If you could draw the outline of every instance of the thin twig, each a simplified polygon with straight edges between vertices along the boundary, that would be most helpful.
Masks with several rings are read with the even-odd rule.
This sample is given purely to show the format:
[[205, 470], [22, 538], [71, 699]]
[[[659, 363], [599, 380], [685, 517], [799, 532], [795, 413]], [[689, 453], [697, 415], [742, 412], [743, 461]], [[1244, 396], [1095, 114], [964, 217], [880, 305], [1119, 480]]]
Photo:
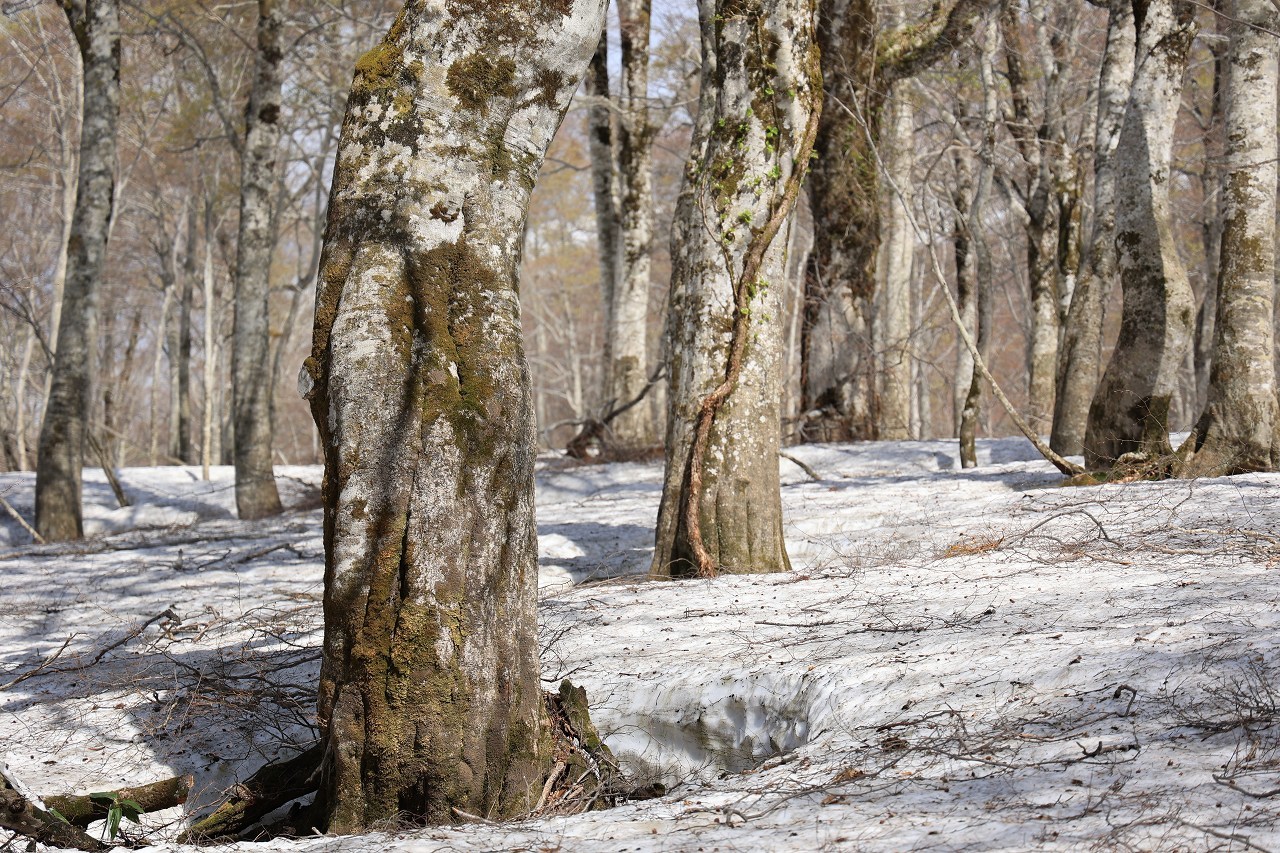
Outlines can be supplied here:
[[8, 689], [28, 679], [40, 674], [42, 672], [59, 658], [76, 636], [77, 635], [73, 634], [67, 637], [67, 638], [59, 649], [35, 667], [28, 671], [3, 684], [0, 684], [0, 691]]

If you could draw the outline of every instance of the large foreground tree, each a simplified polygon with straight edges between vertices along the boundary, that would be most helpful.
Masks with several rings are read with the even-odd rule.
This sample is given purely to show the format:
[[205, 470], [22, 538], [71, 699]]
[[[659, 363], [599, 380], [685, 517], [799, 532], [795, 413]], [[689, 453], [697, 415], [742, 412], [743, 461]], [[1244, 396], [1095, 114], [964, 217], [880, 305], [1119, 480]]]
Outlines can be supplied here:
[[302, 378], [325, 449], [325, 633], [319, 716], [326, 748], [320, 798], [330, 832], [352, 832], [400, 815], [428, 822], [451, 822], [462, 816], [511, 817], [533, 808], [551, 769], [551, 735], [540, 685], [536, 637], [536, 534], [533, 506], [533, 465], [536, 447], [530, 384], [521, 342], [517, 277], [527, 205], [542, 159], [592, 55], [603, 25], [606, 0], [560, 0], [523, 4], [476, 3], [465, 0], [409, 0], [384, 41], [359, 62], [342, 131], [317, 295], [313, 350]]
[[83, 535], [81, 498], [83, 456], [93, 398], [92, 358], [95, 350], [99, 283], [103, 274], [115, 197], [116, 140], [119, 111], [120, 31], [117, 0], [63, 0], [62, 5], [79, 49], [83, 79], [82, 117], [77, 198], [69, 232], [65, 288], [57, 332], [57, 354], [54, 361], [49, 396], [39, 440], [35, 501], [37, 530], [48, 541], [76, 539]]
[[657, 530], [654, 570], [658, 575], [780, 571], [789, 568], [782, 532], [778, 460], [780, 438], [782, 338], [781, 298], [787, 240], [779, 236], [792, 211], [817, 133], [821, 102], [821, 77], [815, 31], [816, 0], [705, 0], [700, 5], [703, 58], [699, 111], [689, 165], [677, 210], [672, 243], [673, 267], [670, 330], [671, 369], [665, 483]]

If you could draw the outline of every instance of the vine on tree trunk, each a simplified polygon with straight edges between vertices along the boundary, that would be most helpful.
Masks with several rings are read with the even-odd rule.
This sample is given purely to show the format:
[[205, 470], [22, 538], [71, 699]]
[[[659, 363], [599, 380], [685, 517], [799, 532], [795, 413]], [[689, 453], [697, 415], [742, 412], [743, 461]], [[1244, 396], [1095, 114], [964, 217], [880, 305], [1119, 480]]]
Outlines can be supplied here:
[[[734, 306], [729, 350], [723, 380], [701, 402], [695, 422], [693, 441], [686, 467], [679, 515], [684, 525], [689, 547], [695, 557], [697, 574], [701, 577], [714, 577], [719, 571], [718, 562], [706, 548], [702, 535], [700, 514], [705, 458], [716, 417], [737, 386], [750, 325], [750, 304], [759, 284], [757, 280], [766, 252], [793, 208], [808, 170], [808, 164], [817, 136], [821, 114], [821, 98], [819, 94], [815, 99], [807, 125], [794, 159], [795, 166], [780, 197], [775, 198], [769, 218], [763, 228], [755, 232], [744, 258], [742, 270], [734, 284]], [[732, 271], [732, 265], [726, 257], [726, 269]]]

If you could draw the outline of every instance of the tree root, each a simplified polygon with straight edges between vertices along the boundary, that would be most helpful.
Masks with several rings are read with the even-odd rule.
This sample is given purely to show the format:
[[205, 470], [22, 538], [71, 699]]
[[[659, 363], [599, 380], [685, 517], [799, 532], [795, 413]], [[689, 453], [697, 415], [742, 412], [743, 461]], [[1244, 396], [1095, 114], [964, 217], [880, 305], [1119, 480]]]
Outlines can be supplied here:
[[228, 793], [227, 799], [211, 814], [193, 824], [179, 839], [180, 844], [237, 835], [255, 824], [264, 816], [290, 801], [314, 792], [318, 789], [324, 748], [322, 742], [284, 762], [264, 765], [245, 781], [234, 786]]
[[[539, 802], [527, 817], [574, 814], [611, 807], [622, 799], [661, 796], [663, 791], [632, 791], [624, 785], [616, 761], [589, 718], [586, 691], [564, 680], [557, 693], [544, 693], [554, 744], [552, 760]], [[238, 836], [258, 823], [262, 817], [291, 801], [318, 791], [324, 750], [323, 742], [286, 761], [261, 767], [249, 779], [232, 787], [223, 803], [211, 814], [195, 823], [178, 839], [181, 844]], [[307, 831], [310, 815], [293, 815], [283, 824], [270, 830], [270, 834], [288, 835]], [[487, 820], [455, 809], [456, 816], [465, 821]]]

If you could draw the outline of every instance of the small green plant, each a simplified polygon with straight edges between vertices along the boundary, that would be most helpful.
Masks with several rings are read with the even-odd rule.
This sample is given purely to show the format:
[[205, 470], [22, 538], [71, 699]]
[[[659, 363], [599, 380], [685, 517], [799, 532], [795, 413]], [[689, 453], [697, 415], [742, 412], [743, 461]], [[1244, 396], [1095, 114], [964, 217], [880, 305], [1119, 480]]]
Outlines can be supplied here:
[[139, 819], [144, 812], [143, 807], [133, 799], [123, 799], [116, 792], [99, 792], [89, 794], [91, 800], [103, 804], [107, 807], [106, 830], [108, 840], [114, 840], [118, 834], [122, 818], [134, 823], [140, 823]]

